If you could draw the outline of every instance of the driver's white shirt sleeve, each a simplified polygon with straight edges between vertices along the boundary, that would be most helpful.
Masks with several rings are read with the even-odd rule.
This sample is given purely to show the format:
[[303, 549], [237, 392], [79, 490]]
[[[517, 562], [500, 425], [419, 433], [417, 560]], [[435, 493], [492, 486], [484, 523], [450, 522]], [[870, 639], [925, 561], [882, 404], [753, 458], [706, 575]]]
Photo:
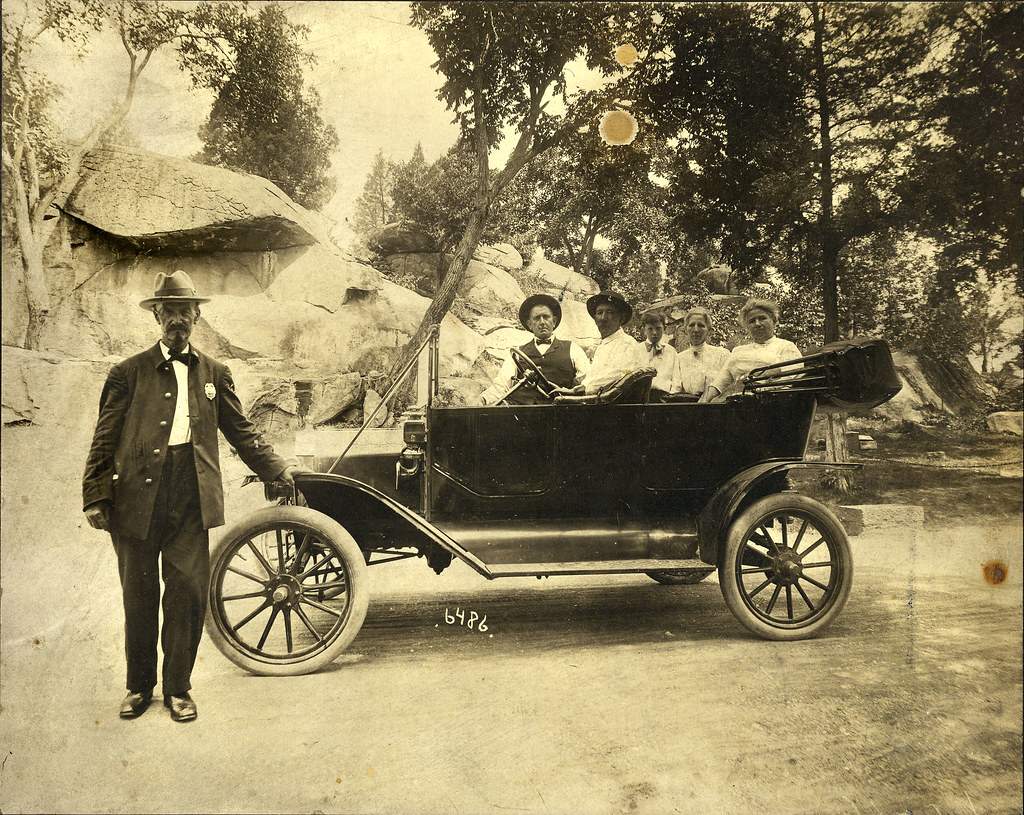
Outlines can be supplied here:
[[644, 365], [637, 342], [620, 328], [610, 336], [601, 340], [594, 352], [590, 369], [583, 382], [586, 393], [595, 393], [603, 386], [613, 383], [623, 375]]
[[570, 342], [570, 358], [576, 373], [575, 380], [575, 384], [579, 384], [589, 372], [591, 365], [590, 361], [583, 349], [574, 342]]
[[512, 358], [511, 351], [507, 352], [500, 369], [489, 387], [482, 392], [480, 397], [485, 404], [491, 404], [501, 395], [510, 388], [514, 379], [516, 372], [516, 366]]

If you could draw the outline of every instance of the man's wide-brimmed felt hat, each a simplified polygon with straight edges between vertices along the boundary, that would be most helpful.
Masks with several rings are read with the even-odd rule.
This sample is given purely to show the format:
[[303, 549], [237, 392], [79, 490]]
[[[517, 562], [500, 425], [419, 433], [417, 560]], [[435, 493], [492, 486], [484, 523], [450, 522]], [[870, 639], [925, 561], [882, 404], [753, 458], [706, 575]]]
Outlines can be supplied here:
[[632, 319], [633, 311], [632, 307], [621, 295], [614, 291], [604, 290], [593, 296], [587, 300], [587, 309], [592, 318], [596, 318], [596, 310], [598, 305], [603, 304], [611, 304], [617, 307], [621, 312], [624, 315], [620, 325], [625, 325]]
[[545, 294], [535, 294], [526, 298], [519, 309], [519, 318], [522, 325], [528, 328], [527, 323], [530, 313], [534, 306], [539, 305], [545, 305], [550, 308], [555, 319], [556, 329], [561, 320], [562, 314], [560, 303], [553, 296]]
[[156, 277], [154, 296], [140, 302], [140, 307], [148, 309], [160, 302], [184, 302], [205, 303], [210, 299], [197, 296], [195, 287], [189, 275], [180, 269], [168, 274], [161, 272]]

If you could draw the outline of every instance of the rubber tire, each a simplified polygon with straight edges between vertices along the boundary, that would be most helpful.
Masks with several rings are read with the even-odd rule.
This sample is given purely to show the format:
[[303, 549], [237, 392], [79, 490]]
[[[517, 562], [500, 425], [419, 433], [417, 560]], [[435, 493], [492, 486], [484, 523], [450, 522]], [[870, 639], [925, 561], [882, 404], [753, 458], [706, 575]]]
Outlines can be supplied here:
[[[840, 612], [850, 593], [853, 569], [852, 555], [846, 533], [837, 517], [826, 507], [817, 501], [795, 493], [780, 493], [767, 496], [751, 504], [731, 524], [727, 533], [719, 566], [719, 582], [726, 604], [743, 626], [764, 639], [776, 641], [794, 641], [813, 637], [829, 625]], [[797, 627], [779, 627], [754, 614], [745, 601], [736, 574], [736, 559], [749, 535], [767, 516], [776, 515], [786, 510], [793, 510], [810, 516], [818, 531], [828, 535], [835, 547], [834, 553], [839, 559], [839, 582], [823, 611], [808, 622]]]
[[710, 566], [705, 569], [694, 568], [690, 569], [647, 571], [646, 575], [662, 585], [694, 585], [704, 580], [716, 570]]
[[[215, 645], [230, 661], [253, 674], [267, 676], [294, 676], [316, 672], [333, 662], [353, 641], [365, 620], [369, 602], [365, 558], [355, 541], [339, 523], [321, 512], [305, 507], [278, 505], [257, 510], [227, 528], [211, 553], [211, 577], [205, 630]], [[284, 524], [303, 526], [335, 545], [347, 571], [349, 603], [345, 624], [325, 649], [300, 661], [284, 663], [262, 661], [239, 649], [220, 625], [216, 593], [219, 583], [218, 570], [224, 568], [224, 559], [230, 555], [240, 538], [250, 538], [259, 532]]]

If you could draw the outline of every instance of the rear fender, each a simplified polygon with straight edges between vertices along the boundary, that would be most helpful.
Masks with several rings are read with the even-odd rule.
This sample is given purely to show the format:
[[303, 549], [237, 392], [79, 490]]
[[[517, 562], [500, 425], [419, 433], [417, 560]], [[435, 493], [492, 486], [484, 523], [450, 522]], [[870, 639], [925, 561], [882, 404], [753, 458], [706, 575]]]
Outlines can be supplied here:
[[349, 477], [324, 473], [300, 473], [295, 476], [296, 486], [308, 506], [332, 518], [344, 527], [365, 553], [374, 549], [415, 548], [427, 557], [428, 563], [438, 573], [449, 564], [453, 555], [464, 561], [481, 574], [490, 577], [489, 570], [479, 559], [417, 513], [369, 485]]
[[754, 500], [777, 490], [765, 489], [771, 485], [767, 482], [793, 469], [858, 469], [863, 465], [850, 463], [805, 462], [806, 461], [784, 461], [764, 462], [742, 471], [719, 488], [701, 511], [697, 520], [699, 556], [703, 562], [713, 565], [718, 565], [719, 552], [729, 526], [742, 509]]

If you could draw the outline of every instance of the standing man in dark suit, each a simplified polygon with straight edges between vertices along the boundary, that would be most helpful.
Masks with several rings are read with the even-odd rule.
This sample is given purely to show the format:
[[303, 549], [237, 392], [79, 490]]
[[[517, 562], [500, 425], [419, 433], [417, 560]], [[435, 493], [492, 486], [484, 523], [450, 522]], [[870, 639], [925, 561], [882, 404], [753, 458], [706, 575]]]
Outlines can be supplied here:
[[265, 481], [282, 480], [292, 484], [295, 470], [268, 446], [242, 411], [228, 367], [190, 347], [189, 338], [206, 298], [199, 298], [188, 273], [158, 274], [154, 295], [139, 304], [152, 311], [163, 334], [157, 345], [112, 367], [103, 388], [98, 419], [83, 479], [83, 509], [91, 526], [110, 532], [117, 557], [124, 604], [128, 694], [120, 707], [121, 718], [136, 718], [148, 708], [157, 679], [157, 644], [161, 599], [159, 561], [163, 578], [163, 627], [160, 636], [164, 656], [161, 689], [173, 720], [190, 721], [198, 715], [190, 693], [190, 678], [203, 630], [210, 571], [208, 530], [224, 523], [223, 492], [218, 451], [218, 427], [248, 467]]

